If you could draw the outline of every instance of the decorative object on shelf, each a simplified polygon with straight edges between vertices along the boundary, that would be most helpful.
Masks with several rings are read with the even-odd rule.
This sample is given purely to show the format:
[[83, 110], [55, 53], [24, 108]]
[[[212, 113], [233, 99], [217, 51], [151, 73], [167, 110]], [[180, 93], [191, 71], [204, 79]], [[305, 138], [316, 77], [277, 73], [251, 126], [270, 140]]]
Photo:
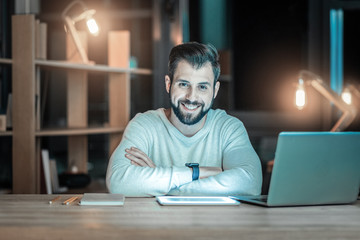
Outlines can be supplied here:
[[[85, 50], [81, 43], [81, 41], [75, 26], [76, 23], [80, 21], [85, 20], [90, 33], [96, 37], [99, 33], [99, 28], [93, 16], [96, 12], [94, 9], [88, 9], [84, 2], [82, 1], [73, 1], [66, 7], [62, 13], [62, 18], [63, 18], [65, 22], [66, 30], [70, 32], [70, 33], [83, 62], [85, 63], [89, 63], [88, 57]], [[82, 9], [81, 13], [73, 16], [69, 16], [70, 10], [76, 5], [80, 5]]]
[[341, 131], [348, 127], [355, 118], [357, 114], [356, 108], [352, 105], [347, 104], [339, 95], [328, 86], [324, 82], [321, 77], [309, 71], [305, 70], [301, 70], [299, 73], [299, 81], [297, 86], [295, 102], [296, 107], [300, 110], [304, 108], [306, 104], [306, 86], [311, 86], [324, 97], [342, 111], [342, 115], [331, 129], [332, 132]]

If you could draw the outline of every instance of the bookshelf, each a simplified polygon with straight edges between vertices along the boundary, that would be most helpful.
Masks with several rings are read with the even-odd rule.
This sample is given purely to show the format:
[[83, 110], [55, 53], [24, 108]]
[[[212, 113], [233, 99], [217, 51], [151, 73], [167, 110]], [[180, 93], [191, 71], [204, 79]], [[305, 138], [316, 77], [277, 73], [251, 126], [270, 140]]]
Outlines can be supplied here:
[[[129, 121], [130, 109], [130, 74], [153, 75], [150, 69], [128, 68], [130, 55], [130, 36], [128, 31], [118, 31], [110, 34], [108, 45], [109, 65], [83, 64], [74, 59], [74, 55], [66, 61], [49, 60], [36, 58], [37, 54], [37, 22], [34, 15], [13, 15], [12, 20], [12, 59], [0, 59], [0, 64], [10, 64], [12, 68], [12, 131], [0, 132], [0, 136], [12, 136], [12, 143], [13, 193], [40, 193], [40, 181], [41, 171], [40, 166], [41, 138], [49, 136], [67, 136], [69, 140], [69, 157], [75, 157], [80, 171], [86, 172], [87, 152], [87, 136], [94, 134], [109, 134], [110, 144], [109, 154], [113, 151], [121, 139], [121, 135]], [[40, 94], [39, 87], [41, 79], [39, 69], [60, 69], [68, 72], [68, 95], [67, 99], [69, 108], [67, 118], [67, 128], [43, 129], [40, 122], [39, 111]], [[109, 122], [97, 127], [87, 127], [87, 103], [85, 103], [87, 86], [87, 72], [102, 72], [108, 74], [109, 94]], [[70, 43], [67, 48], [72, 48]]]

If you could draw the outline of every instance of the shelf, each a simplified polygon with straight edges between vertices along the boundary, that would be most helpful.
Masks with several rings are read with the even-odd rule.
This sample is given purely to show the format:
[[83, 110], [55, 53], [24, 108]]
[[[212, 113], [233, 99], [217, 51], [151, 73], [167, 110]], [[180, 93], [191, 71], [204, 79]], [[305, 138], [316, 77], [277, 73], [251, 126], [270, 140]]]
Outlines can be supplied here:
[[[153, 13], [151, 9], [141, 9], [133, 10], [129, 9], [125, 10], [111, 9], [107, 9], [105, 10], [98, 10], [97, 9], [96, 14], [99, 19], [103, 18], [107, 18], [117, 20], [132, 19], [136, 20], [141, 19], [150, 19], [153, 17]], [[42, 13], [41, 16], [42, 21], [46, 22], [57, 21], [61, 21], [60, 16], [59, 14], [53, 13]]]
[[[73, 63], [65, 61], [53, 60], [46, 60], [36, 59], [35, 64], [42, 67], [55, 68], [71, 69], [76, 70], [80, 70], [97, 72], [116, 73], [126, 73], [142, 75], [152, 75], [152, 70], [148, 69], [138, 68], [128, 68], [110, 67], [106, 65], [86, 64], [77, 63]], [[5, 58], [0, 58], [0, 64], [12, 64], [14, 60]]]
[[104, 127], [98, 127], [90, 128], [92, 127], [88, 128], [74, 128], [54, 129], [45, 129], [38, 131], [36, 131], [36, 136], [38, 137], [51, 136], [66, 136], [85, 135], [103, 134], [118, 133], [122, 133], [124, 130], [124, 128]]
[[126, 73], [144, 75], [151, 75], [152, 73], [153, 72], [149, 69], [133, 68], [128, 68], [110, 67], [106, 65], [87, 64], [77, 63], [71, 63], [66, 61], [48, 60], [43, 60], [37, 59], [36, 61], [35, 59], [35, 64], [39, 66], [53, 68], [60, 68], [77, 70], [92, 71], [96, 72], [117, 73]]
[[[129, 68], [130, 62], [130, 31], [110, 31], [107, 45], [108, 57], [108, 65], [86, 64], [78, 62], [80, 58], [75, 45], [69, 34], [67, 35], [66, 48], [66, 60], [48, 60], [35, 58], [34, 51], [37, 45], [36, 36], [42, 32], [36, 31], [37, 23], [34, 15], [28, 14], [12, 16], [12, 59], [0, 58], [0, 63], [11, 64], [12, 70], [12, 99], [13, 127], [12, 131], [0, 133], [0, 136], [12, 136], [12, 159], [13, 179], [12, 192], [20, 194], [26, 193], [30, 194], [41, 193], [41, 164], [40, 164], [42, 144], [41, 138], [60, 136], [66, 138], [68, 164], [75, 165], [82, 172], [87, 173], [88, 151], [88, 136], [105, 134], [108, 139], [105, 147], [109, 149], [108, 154], [112, 153], [121, 140], [122, 135], [130, 117], [130, 106], [131, 74], [146, 75], [150, 76], [154, 73], [149, 69]], [[66, 92], [67, 126], [48, 128], [41, 128], [39, 118], [41, 109], [37, 104], [41, 96], [40, 84], [42, 76], [40, 69], [49, 70], [66, 71]], [[107, 87], [108, 121], [88, 126], [88, 76], [87, 72], [96, 72], [108, 75]]]
[[0, 131], [0, 136], [12, 136], [12, 131]]
[[12, 59], [2, 58], [0, 58], [0, 63], [5, 64], [12, 64], [13, 63]]

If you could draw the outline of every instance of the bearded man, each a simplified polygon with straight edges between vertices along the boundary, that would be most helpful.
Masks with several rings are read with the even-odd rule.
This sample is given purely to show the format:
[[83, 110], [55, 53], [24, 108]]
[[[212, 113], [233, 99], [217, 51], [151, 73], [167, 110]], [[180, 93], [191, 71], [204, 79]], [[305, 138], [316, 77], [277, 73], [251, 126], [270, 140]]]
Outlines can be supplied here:
[[169, 56], [168, 75], [165, 76], [165, 86], [168, 93], [171, 105], [170, 109], [161, 108], [137, 114], [129, 123], [125, 130], [122, 140], [110, 158], [106, 179], [108, 190], [112, 193], [121, 193], [129, 197], [137, 197], [167, 195], [203, 195], [207, 196], [252, 195], [260, 195], [262, 180], [261, 165], [259, 159], [251, 144], [243, 123], [238, 119], [229, 115], [223, 110], [211, 108], [220, 87], [219, 77], [220, 69], [217, 50], [211, 45], [191, 42], [175, 46]]

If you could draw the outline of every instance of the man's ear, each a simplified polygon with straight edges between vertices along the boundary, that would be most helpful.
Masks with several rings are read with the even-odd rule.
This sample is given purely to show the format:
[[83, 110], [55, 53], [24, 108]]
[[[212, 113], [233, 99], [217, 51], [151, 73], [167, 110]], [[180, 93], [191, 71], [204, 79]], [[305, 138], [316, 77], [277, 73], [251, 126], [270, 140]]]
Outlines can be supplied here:
[[171, 81], [169, 76], [167, 74], [165, 77], [165, 84], [166, 90], [169, 94], [170, 93]]
[[215, 85], [214, 99], [215, 98], [216, 98], [217, 95], [220, 87], [220, 81], [217, 81]]

